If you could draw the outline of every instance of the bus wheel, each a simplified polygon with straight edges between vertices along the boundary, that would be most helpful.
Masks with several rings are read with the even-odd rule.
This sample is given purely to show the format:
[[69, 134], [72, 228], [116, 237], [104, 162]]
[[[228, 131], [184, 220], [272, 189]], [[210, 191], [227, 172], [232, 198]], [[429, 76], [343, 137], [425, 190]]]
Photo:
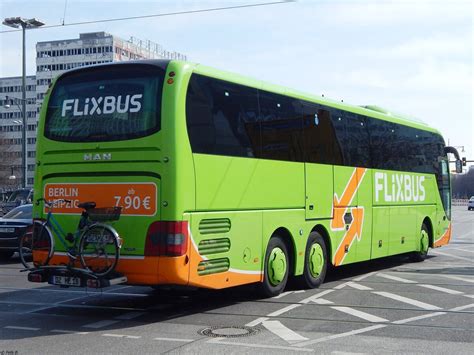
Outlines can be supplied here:
[[411, 254], [411, 260], [415, 262], [420, 262], [425, 260], [427, 256], [428, 252], [429, 244], [429, 231], [427, 226], [423, 223], [422, 226], [419, 237], [419, 251], [417, 251]]
[[300, 286], [307, 288], [316, 288], [320, 286], [324, 280], [327, 270], [327, 251], [324, 239], [318, 232], [311, 232], [308, 238], [305, 253], [304, 270], [303, 274], [298, 279]]
[[287, 248], [281, 237], [275, 235], [270, 240], [267, 247], [264, 266], [264, 279], [260, 287], [264, 296], [273, 297], [281, 293], [284, 289], [288, 280], [289, 266], [289, 257]]

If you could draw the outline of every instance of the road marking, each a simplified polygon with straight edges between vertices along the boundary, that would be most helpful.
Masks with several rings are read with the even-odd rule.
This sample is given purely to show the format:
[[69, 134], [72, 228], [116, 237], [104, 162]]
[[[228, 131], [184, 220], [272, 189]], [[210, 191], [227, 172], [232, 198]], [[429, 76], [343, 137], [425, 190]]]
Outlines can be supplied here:
[[436, 313], [424, 314], [426, 315], [417, 316], [409, 318], [396, 321], [392, 322], [394, 324], [403, 324], [418, 320], [424, 319], [437, 316], [446, 314], [446, 312], [434, 312]]
[[452, 279], [466, 282], [474, 283], [474, 279], [471, 279], [463, 277], [456, 276], [450, 275], [442, 275], [444, 274], [440, 275], [441, 276]]
[[417, 282], [415, 281], [402, 278], [395, 276], [390, 275], [381, 273], [378, 273], [377, 276], [381, 277], [395, 281], [401, 282], [404, 283], [416, 284]]
[[246, 324], [245, 326], [249, 327], [253, 327], [263, 322], [264, 321], [268, 320], [270, 318], [265, 317], [262, 317], [258, 318], [253, 321]]
[[377, 272], [374, 271], [366, 274], [353, 279], [353, 281], [361, 281], [366, 278], [370, 276], [371, 276]]
[[470, 298], [474, 298], [474, 295], [463, 295], [466, 297]]
[[293, 309], [301, 306], [301, 304], [292, 304], [288, 306], [274, 312], [267, 314], [267, 317], [276, 317]]
[[282, 346], [268, 345], [249, 343], [224, 341], [225, 338], [214, 338], [209, 340], [205, 343], [213, 344], [230, 345], [235, 347], [236, 346], [248, 347], [255, 348], [274, 349], [283, 350], [287, 350], [290, 352], [302, 351], [303, 352], [314, 352], [314, 349], [306, 348], [301, 348], [286, 346]]
[[438, 251], [434, 251], [431, 253], [435, 254], [445, 256], [462, 260], [466, 261], [473, 262], [473, 259], [450, 254], [448, 253]]
[[155, 340], [164, 341], [182, 342], [192, 342], [195, 340], [193, 339], [187, 339], [175, 338], [171, 338], [157, 337], [153, 339]]
[[140, 336], [125, 335], [119, 334], [102, 334], [102, 336], [107, 337], [125, 338], [126, 339], [139, 339], [142, 337]]
[[299, 347], [301, 347], [318, 343], [331, 340], [340, 338], [354, 335], [363, 333], [382, 328], [386, 327], [388, 325], [378, 324], [380, 325], [375, 325], [368, 327], [356, 330], [349, 331], [349, 332], [332, 335], [313, 340], [306, 341], [301, 343], [294, 344], [294, 346]]
[[366, 320], [370, 322], [388, 322], [388, 320], [371, 314], [360, 311], [350, 307], [334, 306], [330, 308], [346, 313], [359, 318]]
[[471, 308], [474, 308], [474, 304], [468, 304], [468, 305], [457, 307], [449, 310], [452, 311], [460, 311]]
[[305, 304], [306, 304], [310, 302], [314, 302], [314, 300], [332, 292], [334, 292], [334, 290], [330, 289], [331, 290], [326, 290], [302, 300], [298, 303]]
[[97, 329], [111, 325], [120, 322], [117, 320], [104, 320], [102, 321], [101, 321], [84, 325], [81, 327], [88, 328]]
[[463, 294], [463, 292], [446, 288], [432, 285], [426, 284], [420, 284], [416, 286], [418, 286], [427, 288], [450, 294], [457, 295]]
[[114, 317], [114, 319], [123, 320], [130, 320], [141, 316], [147, 313], [143, 312], [128, 312], [130, 313], [125, 313], [116, 317]]
[[[464, 252], [474, 253], [474, 250], [470, 250], [459, 248], [448, 248], [451, 250], [456, 250]], [[446, 247], [445, 249], [447, 249]]]
[[317, 298], [312, 301], [313, 303], [314, 301], [314, 303], [323, 305], [326, 304], [333, 304], [333, 302], [322, 298]]
[[13, 326], [6, 326], [3, 328], [10, 329], [19, 330], [34, 331], [38, 331], [41, 329], [39, 328], [29, 327]]
[[428, 310], [438, 310], [442, 309], [442, 308], [432, 305], [419, 301], [387, 292], [379, 292], [373, 291], [372, 293], [395, 300], [405, 303], [409, 304]]
[[284, 292], [274, 297], [271, 298], [275, 299], [278, 299], [286, 296], [293, 293], [293, 291], [286, 291], [288, 292]]
[[281, 322], [277, 321], [265, 321], [261, 324], [271, 332], [278, 336], [284, 340], [290, 343], [298, 342], [301, 341], [308, 340], [308, 338], [306, 338], [298, 334], [292, 330], [283, 325]]
[[347, 282], [340, 284], [334, 287], [334, 289], [338, 289], [337, 290], [344, 288], [346, 285], [347, 287], [348, 282]]
[[356, 289], [361, 290], [372, 290], [372, 288], [366, 286], [353, 282], [347, 282], [347, 286], [349, 286]]
[[88, 332], [81, 332], [69, 330], [55, 329], [53, 330], [52, 330], [49, 332], [56, 333], [70, 334], [85, 335], [90, 333]]

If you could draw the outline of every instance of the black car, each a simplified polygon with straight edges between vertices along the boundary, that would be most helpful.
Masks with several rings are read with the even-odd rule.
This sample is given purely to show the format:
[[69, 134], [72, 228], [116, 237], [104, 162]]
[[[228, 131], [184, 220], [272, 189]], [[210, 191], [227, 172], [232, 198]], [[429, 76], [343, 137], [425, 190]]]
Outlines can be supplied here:
[[14, 191], [10, 193], [7, 200], [0, 203], [0, 217], [4, 215], [14, 208], [18, 206], [30, 203], [33, 201], [33, 190], [28, 188], [19, 189]]
[[0, 259], [3, 260], [9, 259], [19, 247], [19, 243], [20, 239], [29, 228], [31, 228], [33, 223], [32, 218], [32, 203], [14, 208], [0, 219]]

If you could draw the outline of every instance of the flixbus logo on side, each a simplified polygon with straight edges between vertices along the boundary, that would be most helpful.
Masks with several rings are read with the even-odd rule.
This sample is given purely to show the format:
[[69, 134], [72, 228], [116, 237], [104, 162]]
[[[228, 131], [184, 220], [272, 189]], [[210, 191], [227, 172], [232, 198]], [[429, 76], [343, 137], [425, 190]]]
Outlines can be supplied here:
[[413, 202], [424, 201], [426, 197], [426, 194], [424, 185], [425, 177], [417, 175], [412, 175], [400, 173], [391, 173], [375, 172], [374, 178], [375, 198], [376, 202], [382, 201], [387, 202]]

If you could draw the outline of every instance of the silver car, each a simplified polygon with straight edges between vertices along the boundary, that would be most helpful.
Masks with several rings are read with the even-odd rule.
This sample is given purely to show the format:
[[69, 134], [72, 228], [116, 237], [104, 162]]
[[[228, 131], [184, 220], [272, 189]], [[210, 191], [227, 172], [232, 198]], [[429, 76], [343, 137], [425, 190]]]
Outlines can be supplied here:
[[474, 210], [474, 196], [471, 196], [468, 202], [468, 210]]

